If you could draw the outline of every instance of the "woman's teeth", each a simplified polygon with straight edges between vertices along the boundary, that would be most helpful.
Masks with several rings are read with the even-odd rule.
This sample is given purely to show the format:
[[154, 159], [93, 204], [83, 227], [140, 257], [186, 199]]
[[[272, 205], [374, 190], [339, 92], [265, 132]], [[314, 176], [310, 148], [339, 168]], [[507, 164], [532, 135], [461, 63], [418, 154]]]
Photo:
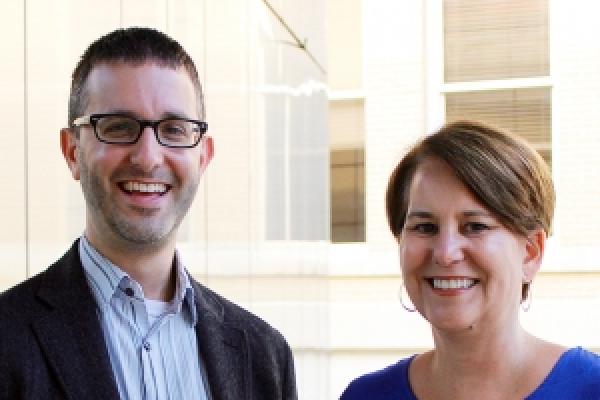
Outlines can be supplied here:
[[434, 289], [440, 289], [444, 290], [451, 289], [467, 289], [472, 287], [478, 282], [474, 279], [465, 278], [457, 279], [446, 279], [432, 278], [431, 282]]

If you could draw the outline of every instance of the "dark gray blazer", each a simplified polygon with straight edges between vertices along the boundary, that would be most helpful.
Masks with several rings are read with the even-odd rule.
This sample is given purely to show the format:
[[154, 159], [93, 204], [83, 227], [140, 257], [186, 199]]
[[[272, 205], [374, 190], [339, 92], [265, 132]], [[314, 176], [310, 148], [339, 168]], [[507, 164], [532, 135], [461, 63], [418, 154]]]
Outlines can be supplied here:
[[[119, 398], [100, 324], [96, 312], [96, 304], [85, 277], [78, 252], [78, 240], [60, 260], [38, 275], [0, 294], [0, 399], [65, 399], [82, 400]], [[297, 399], [293, 360], [290, 349], [283, 337], [265, 322], [201, 285], [193, 280], [198, 318], [196, 329], [202, 361], [206, 371], [213, 400], [243, 400], [247, 399], [282, 400]]]

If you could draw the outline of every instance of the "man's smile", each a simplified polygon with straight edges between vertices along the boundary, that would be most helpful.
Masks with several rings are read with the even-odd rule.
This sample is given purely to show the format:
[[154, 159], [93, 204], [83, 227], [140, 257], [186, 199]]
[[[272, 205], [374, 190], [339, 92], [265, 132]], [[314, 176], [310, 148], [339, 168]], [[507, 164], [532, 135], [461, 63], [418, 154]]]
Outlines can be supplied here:
[[121, 189], [129, 194], [139, 193], [142, 194], [156, 194], [163, 195], [170, 190], [171, 186], [163, 183], [150, 183], [134, 181], [125, 181], [123, 182], [119, 182], [118, 185]]

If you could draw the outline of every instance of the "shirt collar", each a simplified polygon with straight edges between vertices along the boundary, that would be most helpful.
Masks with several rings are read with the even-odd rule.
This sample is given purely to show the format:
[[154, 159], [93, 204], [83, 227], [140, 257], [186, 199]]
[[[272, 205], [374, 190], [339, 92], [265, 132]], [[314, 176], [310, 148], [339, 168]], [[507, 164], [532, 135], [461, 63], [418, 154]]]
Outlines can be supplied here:
[[[112, 298], [120, 295], [120, 292], [125, 292], [129, 287], [133, 292], [133, 296], [143, 302], [143, 291], [140, 284], [132, 278], [120, 268], [104, 257], [92, 246], [84, 235], [82, 235], [79, 244], [79, 252], [84, 271], [91, 286], [98, 305], [102, 307], [109, 305]], [[175, 251], [176, 284], [176, 288], [174, 297], [171, 303], [172, 312], [177, 313], [181, 312], [183, 303], [186, 303], [194, 326], [197, 322], [197, 311], [195, 305], [194, 292], [191, 281], [185, 268], [180, 259], [179, 253]]]
[[193, 324], [195, 325], [197, 321], [197, 312], [195, 304], [194, 290], [191, 284], [191, 281], [187, 272], [181, 260], [179, 252], [176, 249], [175, 254], [175, 264], [177, 276], [176, 281], [176, 289], [173, 301], [175, 312], [180, 312], [183, 303], [186, 303], [191, 316]]

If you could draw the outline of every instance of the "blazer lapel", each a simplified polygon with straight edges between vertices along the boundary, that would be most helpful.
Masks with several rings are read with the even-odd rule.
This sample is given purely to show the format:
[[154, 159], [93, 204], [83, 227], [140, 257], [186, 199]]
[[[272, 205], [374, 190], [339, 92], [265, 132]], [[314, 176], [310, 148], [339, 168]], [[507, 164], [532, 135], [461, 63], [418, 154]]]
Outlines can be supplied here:
[[78, 240], [64, 257], [48, 269], [47, 274], [37, 294], [38, 298], [49, 305], [51, 309], [46, 316], [33, 322], [33, 329], [47, 358], [50, 365], [68, 397], [74, 399], [120, 399], [114, 378], [101, 327], [96, 312], [96, 305], [85, 278], [78, 253]]
[[196, 331], [198, 338], [199, 350], [208, 380], [209, 389], [212, 395], [212, 400], [239, 400], [250, 399], [251, 394], [250, 365], [247, 350], [247, 342], [244, 331], [227, 323], [223, 314], [223, 309], [216, 299], [211, 296], [209, 292], [195, 282], [193, 282], [196, 294], [196, 306], [198, 313], [198, 322], [196, 326]]

